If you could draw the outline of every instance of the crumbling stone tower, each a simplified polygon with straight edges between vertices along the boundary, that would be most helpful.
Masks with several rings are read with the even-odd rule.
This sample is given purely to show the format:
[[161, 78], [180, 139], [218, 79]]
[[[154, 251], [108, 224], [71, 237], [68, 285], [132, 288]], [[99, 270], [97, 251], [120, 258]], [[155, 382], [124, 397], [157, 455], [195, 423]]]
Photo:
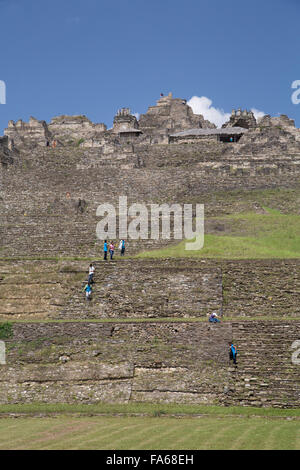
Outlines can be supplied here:
[[198, 115], [194, 114], [192, 108], [188, 105], [186, 100], [181, 98], [173, 98], [172, 92], [167, 95], [169, 96], [163, 96], [157, 101], [156, 106], [150, 106], [145, 114], [141, 114], [139, 121], [139, 128], [146, 134], [153, 136], [162, 135], [167, 136], [170, 132], [174, 133], [193, 128], [215, 128], [215, 125], [204, 119], [203, 115]]
[[118, 133], [121, 131], [123, 131], [131, 129], [138, 129], [138, 123], [136, 117], [132, 115], [129, 108], [120, 108], [114, 118], [113, 125], [113, 131], [114, 133]]
[[47, 122], [38, 120], [31, 116], [28, 123], [24, 122], [20, 119], [15, 123], [14, 121], [10, 120], [7, 127], [4, 131], [9, 140], [8, 145], [12, 148], [14, 144], [17, 146], [28, 146], [30, 147], [34, 144], [40, 146], [46, 146], [47, 141], [51, 140], [51, 136], [46, 123]]
[[248, 129], [253, 129], [257, 127], [257, 123], [253, 113], [252, 111], [245, 110], [241, 110], [240, 108], [237, 110], [232, 110], [231, 116], [229, 121], [222, 126], [223, 128], [230, 127], [240, 127]]

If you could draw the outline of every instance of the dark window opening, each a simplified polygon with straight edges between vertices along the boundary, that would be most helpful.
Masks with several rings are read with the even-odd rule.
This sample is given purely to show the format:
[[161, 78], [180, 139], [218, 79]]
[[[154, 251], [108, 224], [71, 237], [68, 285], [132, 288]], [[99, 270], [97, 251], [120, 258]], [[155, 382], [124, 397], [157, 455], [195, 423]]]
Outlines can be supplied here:
[[219, 140], [222, 142], [231, 143], [235, 143], [239, 141], [242, 135], [242, 134], [238, 135], [221, 135], [219, 136]]

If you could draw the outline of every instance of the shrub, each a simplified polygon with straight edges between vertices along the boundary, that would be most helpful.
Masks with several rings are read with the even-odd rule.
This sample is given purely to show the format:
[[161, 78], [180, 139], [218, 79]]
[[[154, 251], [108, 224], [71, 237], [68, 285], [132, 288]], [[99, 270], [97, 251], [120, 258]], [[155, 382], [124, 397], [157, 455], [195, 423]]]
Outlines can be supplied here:
[[0, 323], [0, 339], [6, 339], [12, 336], [13, 334], [12, 327], [12, 323], [8, 322], [4, 322], [6, 323]]

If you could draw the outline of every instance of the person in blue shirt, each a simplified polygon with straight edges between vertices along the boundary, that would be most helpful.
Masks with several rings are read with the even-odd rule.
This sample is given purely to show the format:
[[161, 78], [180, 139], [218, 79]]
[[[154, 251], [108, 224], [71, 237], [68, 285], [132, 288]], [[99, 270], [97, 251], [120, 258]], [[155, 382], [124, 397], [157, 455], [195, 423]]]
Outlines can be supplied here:
[[210, 315], [209, 320], [209, 322], [214, 323], [218, 323], [221, 321], [217, 318], [217, 314], [214, 312]]
[[104, 243], [104, 260], [107, 260], [108, 247], [107, 240], [105, 240]]
[[91, 300], [92, 288], [90, 284], [88, 283], [87, 283], [84, 289], [84, 290], [86, 294], [86, 299], [87, 301]]
[[233, 362], [234, 364], [238, 363], [236, 362], [237, 356], [237, 350], [236, 345], [235, 347], [231, 341], [229, 344], [230, 348], [229, 353], [229, 359], [234, 361]]

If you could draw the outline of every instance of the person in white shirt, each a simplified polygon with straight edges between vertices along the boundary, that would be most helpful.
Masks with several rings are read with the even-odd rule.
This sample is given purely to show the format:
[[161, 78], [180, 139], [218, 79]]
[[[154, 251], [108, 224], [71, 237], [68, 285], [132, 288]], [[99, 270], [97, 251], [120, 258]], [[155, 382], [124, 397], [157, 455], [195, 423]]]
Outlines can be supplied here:
[[124, 256], [125, 250], [125, 240], [123, 239], [120, 241], [119, 248], [121, 256]]
[[93, 279], [94, 274], [95, 270], [95, 268], [92, 263], [91, 263], [89, 267], [89, 272], [88, 283], [90, 284], [94, 282]]

